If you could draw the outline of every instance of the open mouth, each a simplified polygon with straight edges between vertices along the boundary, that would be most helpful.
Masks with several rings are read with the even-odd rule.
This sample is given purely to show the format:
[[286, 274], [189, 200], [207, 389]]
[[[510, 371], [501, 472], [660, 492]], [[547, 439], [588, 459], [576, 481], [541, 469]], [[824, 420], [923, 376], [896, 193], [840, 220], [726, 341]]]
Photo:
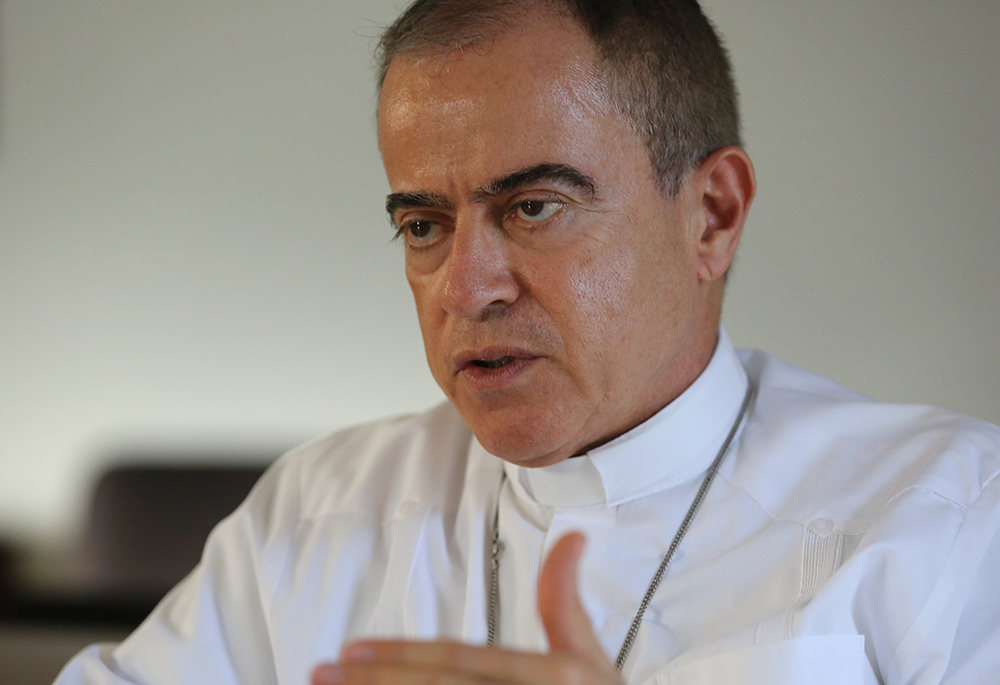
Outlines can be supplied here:
[[514, 361], [514, 357], [510, 356], [504, 356], [495, 360], [472, 360], [470, 363], [475, 366], [488, 369], [498, 369]]

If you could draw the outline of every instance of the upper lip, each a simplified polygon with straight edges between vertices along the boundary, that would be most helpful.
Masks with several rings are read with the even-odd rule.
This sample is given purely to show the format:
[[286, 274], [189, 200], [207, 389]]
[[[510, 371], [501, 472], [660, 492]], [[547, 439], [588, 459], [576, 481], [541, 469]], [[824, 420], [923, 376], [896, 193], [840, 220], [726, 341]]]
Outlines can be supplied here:
[[464, 351], [452, 357], [452, 361], [454, 373], [458, 373], [477, 361], [493, 361], [505, 357], [511, 357], [515, 359], [530, 359], [539, 356], [533, 352], [522, 347], [508, 346], [488, 346]]

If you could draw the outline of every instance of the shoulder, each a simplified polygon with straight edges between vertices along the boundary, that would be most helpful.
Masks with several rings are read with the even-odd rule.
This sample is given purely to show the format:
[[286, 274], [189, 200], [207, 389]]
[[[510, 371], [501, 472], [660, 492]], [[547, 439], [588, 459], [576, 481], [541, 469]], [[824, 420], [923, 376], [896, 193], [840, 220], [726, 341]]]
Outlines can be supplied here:
[[384, 419], [340, 430], [314, 440], [283, 455], [262, 479], [261, 488], [279, 493], [275, 500], [294, 500], [297, 518], [313, 518], [333, 513], [375, 515], [394, 501], [410, 498], [428, 504], [441, 504], [451, 499], [452, 491], [461, 487], [470, 453], [472, 434], [450, 404], [443, 403], [423, 413]]
[[944, 501], [960, 515], [972, 505], [1000, 472], [1000, 428], [986, 422], [927, 405], [878, 402], [834, 382], [757, 351], [741, 351], [740, 356], [751, 380], [758, 386], [758, 395], [741, 443], [742, 465], [733, 476], [774, 516], [806, 522], [820, 516], [838, 522], [846, 533], [862, 533], [891, 502], [914, 495]]

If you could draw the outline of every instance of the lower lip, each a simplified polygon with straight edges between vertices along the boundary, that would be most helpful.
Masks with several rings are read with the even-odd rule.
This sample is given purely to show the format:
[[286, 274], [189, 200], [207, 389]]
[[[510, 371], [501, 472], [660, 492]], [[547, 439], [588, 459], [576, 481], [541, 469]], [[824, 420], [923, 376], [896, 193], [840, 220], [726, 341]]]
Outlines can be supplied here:
[[534, 365], [538, 358], [518, 358], [513, 361], [499, 368], [489, 368], [471, 364], [462, 369], [459, 374], [471, 389], [480, 390], [496, 390], [514, 381], [524, 374]]

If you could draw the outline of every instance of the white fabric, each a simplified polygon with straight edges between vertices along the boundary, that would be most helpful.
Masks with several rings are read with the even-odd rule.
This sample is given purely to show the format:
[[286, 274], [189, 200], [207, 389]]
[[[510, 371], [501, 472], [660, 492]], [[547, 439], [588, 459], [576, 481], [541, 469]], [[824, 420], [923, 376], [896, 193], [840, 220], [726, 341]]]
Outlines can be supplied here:
[[[735, 353], [724, 333], [709, 367], [684, 394], [651, 420], [590, 454], [542, 469], [517, 468], [486, 454], [448, 404], [426, 413], [343, 431], [292, 452], [267, 473], [244, 504], [211, 535], [201, 566], [169, 595], [139, 629], [120, 646], [93, 646], [66, 666], [58, 684], [305, 684], [315, 663], [335, 658], [345, 640], [366, 636], [444, 637], [485, 642], [488, 553], [493, 514], [499, 490], [502, 540], [500, 645], [543, 650], [546, 642], [534, 608], [537, 571], [548, 549], [565, 531], [582, 530], [589, 537], [580, 578], [584, 603], [610, 658], [614, 658], [645, 589], [737, 413], [748, 379], [759, 389], [751, 412], [648, 611], [625, 671], [628, 682], [650, 684], [977, 684], [996, 682], [1000, 673], [1000, 478], [1000, 428], [925, 406], [880, 404], [759, 352]], [[501, 468], [509, 475], [500, 492]]]

